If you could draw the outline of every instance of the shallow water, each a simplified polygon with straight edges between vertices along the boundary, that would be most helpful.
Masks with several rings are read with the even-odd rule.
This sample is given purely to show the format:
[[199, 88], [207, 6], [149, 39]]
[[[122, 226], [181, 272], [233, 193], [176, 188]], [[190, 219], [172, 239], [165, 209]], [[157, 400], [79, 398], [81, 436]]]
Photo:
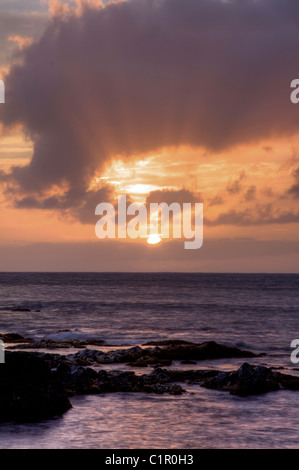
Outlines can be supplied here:
[[0, 448], [100, 448], [104, 449], [175, 448], [197, 449], [204, 448], [299, 448], [298, 430], [299, 426], [298, 396], [297, 392], [281, 391], [248, 398], [233, 397], [225, 393], [188, 386], [188, 393], [181, 396], [132, 394], [120, 393], [110, 395], [78, 397], [72, 398], [73, 408], [60, 418], [38, 424], [6, 425], [0, 427]]

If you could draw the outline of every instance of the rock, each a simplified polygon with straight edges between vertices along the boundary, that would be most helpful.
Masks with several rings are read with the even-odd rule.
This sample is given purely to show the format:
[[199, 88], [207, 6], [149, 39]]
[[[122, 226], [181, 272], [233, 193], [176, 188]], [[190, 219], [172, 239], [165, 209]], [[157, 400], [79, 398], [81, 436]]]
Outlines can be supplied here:
[[99, 393], [99, 390], [97, 386], [97, 372], [91, 368], [73, 365], [67, 361], [63, 361], [57, 366], [56, 376], [57, 376], [69, 395]]
[[23, 308], [22, 307], [18, 308], [14, 308], [10, 310], [13, 312], [31, 312], [31, 310], [27, 308]]
[[145, 367], [149, 366], [154, 367], [159, 367], [170, 366], [173, 362], [169, 359], [157, 359], [159, 358], [148, 356], [144, 356], [146, 357], [140, 357], [137, 361], [128, 363], [129, 366], [134, 367]]
[[173, 384], [168, 385], [159, 383], [157, 384], [149, 385], [144, 387], [145, 391], [149, 392], [150, 393], [162, 394], [167, 393], [175, 395], [181, 395], [181, 394], [186, 391], [182, 389], [179, 385]]
[[280, 385], [281, 388], [283, 389], [296, 391], [299, 390], [299, 377], [288, 375], [277, 372], [274, 374], [275, 378]]
[[96, 363], [120, 363], [124, 362], [134, 367], [145, 367], [149, 365], [160, 365], [162, 366], [171, 365], [171, 361], [176, 360], [193, 361], [197, 360], [212, 359], [240, 357], [257, 357], [254, 353], [236, 348], [220, 344], [211, 341], [206, 343], [196, 344], [193, 343], [163, 346], [164, 347], [144, 348], [136, 347], [125, 349], [117, 349], [105, 353], [97, 351], [96, 358]]
[[169, 346], [160, 349], [160, 351], [156, 356], [164, 359], [181, 360], [196, 360], [215, 359], [224, 358], [247, 357], [257, 357], [254, 353], [237, 348], [231, 347], [225, 345], [219, 344], [213, 341], [210, 341], [199, 344], [188, 344]]
[[84, 344], [86, 345], [90, 345], [99, 346], [103, 345], [106, 342], [103, 340], [95, 339], [89, 338], [91, 339], [84, 340]]
[[148, 375], [143, 375], [143, 380], [149, 383], [156, 383], [183, 382], [187, 382], [197, 383], [205, 379], [218, 375], [220, 371], [210, 369], [202, 370], [176, 370], [157, 368]]
[[51, 371], [47, 363], [43, 360], [27, 352], [11, 352], [7, 351], [5, 357], [5, 363], [0, 365], [0, 379], [1, 383], [0, 392], [0, 421], [39, 421], [44, 419], [48, 419], [61, 414], [71, 408], [71, 404], [64, 390]]
[[121, 392], [134, 393], [138, 392], [155, 393], [162, 393], [179, 394], [184, 391], [178, 384], [170, 384], [171, 380], [167, 377], [163, 377], [163, 373], [153, 373], [146, 375], [137, 376], [134, 372], [128, 371], [111, 371], [101, 370], [97, 373], [93, 369], [75, 366], [67, 361], [63, 361], [57, 368], [57, 376], [65, 388], [69, 395], [82, 394], [89, 394], [112, 393]]
[[196, 361], [190, 360], [185, 360], [181, 361], [181, 364], [183, 364], [196, 365], [197, 363]]
[[151, 367], [160, 367], [171, 366], [172, 364], [172, 360], [168, 359], [158, 359], [157, 362], [155, 360], [152, 366], [151, 364]]
[[[28, 344], [19, 345], [15, 345], [8, 348], [12, 350], [19, 349], [59, 349], [76, 348], [78, 349], [85, 348], [84, 344], [79, 340], [74, 339], [70, 340], [56, 341], [48, 339], [44, 339], [37, 341], [33, 341]], [[28, 341], [25, 342], [28, 343]]]
[[243, 396], [258, 394], [272, 391], [279, 390], [280, 386], [279, 380], [277, 378], [277, 374], [273, 373], [271, 369], [264, 366], [255, 366], [244, 363], [237, 371], [231, 372], [222, 372], [214, 377], [205, 380], [201, 382], [201, 386], [214, 389], [228, 391], [232, 394]]
[[[171, 365], [173, 360], [192, 361], [194, 362], [185, 362], [191, 364], [198, 360], [243, 357], [257, 357], [254, 353], [236, 348], [217, 343], [213, 341], [197, 344], [179, 340], [169, 340], [161, 342], [155, 342], [155, 344], [159, 344], [163, 343], [163, 346], [159, 346], [144, 348], [137, 346], [130, 348], [113, 349], [105, 353], [101, 351], [96, 351], [92, 354], [74, 356], [72, 360], [76, 360], [78, 365], [90, 365], [94, 362], [99, 364], [120, 363], [128, 363], [134, 367], [145, 367], [149, 365], [159, 366], [164, 366]], [[26, 341], [28, 344], [10, 346], [9, 349], [59, 349], [66, 348], [87, 349], [85, 344], [92, 343], [98, 345], [102, 344], [102, 340], [88, 340], [66, 339], [59, 341], [48, 339], [30, 342]]]
[[16, 333], [0, 333], [0, 339], [5, 343], [30, 343], [34, 340], [26, 338], [25, 338], [20, 335]]
[[77, 365], [89, 365], [93, 364], [106, 363], [106, 354], [101, 351], [97, 350], [92, 350], [87, 348], [70, 355], [66, 356], [67, 360], [72, 362], [76, 364]]
[[146, 343], [145, 343], [141, 346], [166, 346], [173, 345], [171, 346], [184, 345], [196, 345], [196, 343], [194, 343], [182, 340], [163, 340], [161, 341], [150, 341]]

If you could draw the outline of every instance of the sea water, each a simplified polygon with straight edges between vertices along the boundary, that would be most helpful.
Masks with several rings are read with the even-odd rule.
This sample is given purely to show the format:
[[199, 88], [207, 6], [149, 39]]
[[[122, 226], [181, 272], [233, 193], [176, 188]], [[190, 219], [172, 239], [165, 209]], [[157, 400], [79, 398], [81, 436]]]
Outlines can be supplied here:
[[[263, 352], [267, 355], [247, 362], [285, 368], [282, 372], [298, 375], [297, 367], [290, 360], [292, 340], [299, 337], [299, 275], [257, 274], [108, 273], [0, 273], [0, 332], [17, 332], [27, 337], [59, 339], [70, 338], [84, 339], [91, 338], [104, 340], [109, 345], [133, 345], [152, 340], [175, 339], [199, 342], [212, 340], [258, 353]], [[61, 417], [36, 424], [20, 424], [8, 423], [0, 425], [0, 448], [213, 448], [299, 448], [299, 411], [298, 406], [299, 392], [281, 391], [245, 398], [184, 383], [185, 394], [178, 396], [122, 393], [72, 397], [73, 408]], [[214, 361], [198, 361], [197, 366], [183, 366], [178, 362], [171, 367], [203, 368], [209, 367], [226, 370], [235, 370], [245, 359], [223, 359]], [[147, 368], [136, 373], [149, 373], [151, 369]], [[31, 311], [16, 311], [24, 308]]]

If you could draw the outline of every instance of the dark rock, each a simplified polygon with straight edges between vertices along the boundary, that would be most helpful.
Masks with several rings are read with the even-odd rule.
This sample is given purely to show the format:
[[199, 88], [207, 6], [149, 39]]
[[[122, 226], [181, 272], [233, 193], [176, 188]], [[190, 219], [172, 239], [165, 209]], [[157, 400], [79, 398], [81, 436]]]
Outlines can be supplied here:
[[175, 384], [164, 384], [156, 383], [158, 384], [148, 385], [144, 386], [144, 391], [151, 393], [162, 394], [167, 393], [175, 395], [181, 395], [181, 394], [186, 391], [182, 389], [179, 385]]
[[173, 362], [169, 359], [161, 359], [154, 357], [148, 356], [144, 356], [146, 357], [140, 357], [137, 361], [133, 362], [129, 362], [128, 365], [132, 367], [145, 367], [149, 366], [154, 367], [159, 367], [170, 366]]
[[13, 312], [31, 312], [31, 310], [27, 308], [23, 308], [19, 307], [21, 308], [14, 308], [10, 310]]
[[161, 341], [150, 341], [146, 343], [145, 343], [141, 346], [167, 346], [172, 345], [170, 346], [185, 345], [196, 345], [196, 343], [194, 343], [182, 340], [163, 340]]
[[163, 377], [163, 373], [153, 371], [151, 374], [138, 376], [132, 371], [109, 371], [101, 370], [97, 373], [93, 369], [75, 366], [67, 361], [61, 362], [57, 369], [57, 376], [65, 388], [69, 395], [82, 394], [96, 394], [105, 393], [128, 392], [132, 393], [136, 392], [180, 394], [184, 390], [178, 385], [168, 383], [171, 382], [168, 376]]
[[32, 341], [31, 339], [25, 338], [20, 335], [16, 333], [0, 333], [0, 339], [5, 343], [31, 343]]
[[[95, 351], [91, 354], [82, 354], [72, 355], [72, 360], [76, 360], [77, 365], [90, 365], [94, 362], [99, 364], [120, 363], [128, 363], [135, 367], [145, 367], [149, 365], [158, 365], [162, 366], [171, 365], [171, 361], [175, 360], [188, 361], [195, 361], [209, 359], [229, 358], [240, 357], [257, 357], [254, 353], [236, 348], [220, 344], [212, 341], [199, 344], [176, 340], [171, 340], [167, 341], [163, 341], [164, 346], [159, 346], [144, 348], [137, 346], [130, 348], [115, 349], [104, 353], [101, 351]], [[23, 349], [27, 348], [42, 349], [54, 349], [69, 348], [86, 349], [86, 343], [91, 342], [98, 345], [102, 344], [102, 340], [87, 340], [65, 339], [60, 341], [44, 340], [36, 341], [27, 344], [10, 346], [9, 349]], [[155, 342], [160, 344], [162, 342]]]
[[181, 364], [186, 364], [193, 365], [197, 364], [197, 362], [192, 360], [185, 360], [181, 361]]
[[90, 345], [99, 346], [103, 345], [105, 342], [104, 340], [94, 339], [91, 338], [91, 339], [84, 340], [84, 344], [86, 345]]
[[164, 359], [181, 360], [197, 360], [214, 359], [225, 358], [248, 357], [256, 357], [256, 355], [250, 351], [242, 350], [238, 348], [230, 347], [225, 345], [219, 344], [213, 341], [210, 341], [199, 344], [187, 344], [182, 345], [168, 346], [161, 348], [159, 353], [156, 353], [156, 356]]
[[82, 394], [98, 393], [99, 391], [97, 385], [97, 372], [93, 369], [80, 366], [76, 366], [72, 364], [65, 360], [60, 363], [57, 368], [56, 375], [57, 376], [69, 395]]
[[295, 390], [293, 391], [299, 390], [299, 377], [289, 375], [276, 372], [274, 374], [276, 381], [280, 384], [281, 388], [288, 390]]
[[277, 390], [281, 387], [276, 375], [269, 368], [262, 366], [255, 366], [244, 363], [237, 371], [231, 372], [222, 372], [214, 377], [205, 380], [200, 384], [204, 387], [220, 390], [228, 391], [232, 394], [243, 396], [264, 393]]
[[5, 355], [5, 363], [0, 365], [0, 379], [1, 383], [0, 392], [0, 421], [38, 421], [54, 417], [63, 413], [69, 409], [71, 405], [64, 390], [52, 373], [48, 365], [44, 360], [26, 352], [16, 352], [12, 353], [7, 351]]
[[[19, 345], [15, 345], [8, 348], [12, 350], [19, 349], [61, 349], [74, 348], [81, 349], [85, 348], [85, 347], [82, 341], [74, 339], [69, 340], [57, 341], [52, 340], [48, 339], [44, 339], [37, 341], [33, 341], [28, 344]], [[28, 343], [28, 341], [25, 342]]]
[[103, 363], [109, 362], [106, 359], [107, 355], [101, 351], [97, 350], [92, 350], [87, 348], [82, 350], [81, 350], [76, 353], [69, 355], [66, 356], [67, 359], [77, 365], [87, 365]]
[[150, 366], [152, 367], [160, 367], [171, 366], [172, 364], [172, 360], [170, 359], [156, 359], [158, 360], [154, 361], [153, 365]]
[[211, 341], [205, 343], [197, 344], [191, 343], [174, 345], [172, 344], [167, 346], [150, 348], [141, 348], [137, 346], [129, 349], [117, 349], [104, 353], [100, 351], [96, 352], [96, 363], [120, 363], [124, 362], [136, 367], [145, 367], [148, 365], [155, 365], [159, 364], [163, 366], [170, 365], [172, 360], [184, 360], [190, 361], [210, 359], [241, 357], [257, 357], [254, 353], [236, 348], [220, 344]]
[[202, 370], [173, 370], [167, 369], [157, 368], [148, 375], [143, 375], [143, 380], [149, 383], [155, 383], [184, 382], [189, 381], [187, 382], [197, 383], [205, 379], [219, 375], [219, 371], [210, 369]]

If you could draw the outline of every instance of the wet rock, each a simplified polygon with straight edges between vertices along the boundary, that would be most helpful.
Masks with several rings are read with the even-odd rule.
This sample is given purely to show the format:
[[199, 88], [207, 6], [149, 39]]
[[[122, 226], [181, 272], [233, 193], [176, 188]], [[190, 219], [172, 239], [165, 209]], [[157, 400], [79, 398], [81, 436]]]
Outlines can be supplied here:
[[199, 383], [203, 380], [218, 375], [220, 371], [210, 369], [200, 370], [175, 370], [167, 369], [157, 368], [151, 372], [151, 374], [143, 376], [143, 380], [149, 383], [154, 383], [185, 382]]
[[63, 355], [54, 353], [41, 352], [37, 351], [33, 351], [29, 353], [35, 357], [37, 357], [41, 359], [47, 363], [51, 370], [56, 370], [56, 369], [60, 363], [66, 359], [67, 358]]
[[176, 384], [163, 384], [157, 383], [159, 384], [148, 385], [144, 387], [144, 390], [150, 393], [162, 394], [167, 393], [175, 395], [181, 395], [181, 394], [186, 391], [182, 389], [182, 387]]
[[71, 408], [71, 404], [63, 388], [54, 375], [45, 361], [27, 352], [6, 352], [4, 364], [0, 364], [0, 379], [1, 383], [0, 392], [0, 421], [39, 421], [44, 419], [48, 419], [61, 414]]
[[84, 344], [86, 345], [90, 345], [99, 346], [103, 345], [105, 342], [104, 340], [94, 339], [91, 338], [91, 339], [84, 340]]
[[110, 363], [127, 362], [136, 362], [141, 356], [146, 355], [145, 350], [144, 350], [138, 346], [127, 349], [118, 349], [107, 353], [106, 356], [106, 362]]
[[102, 363], [106, 363], [106, 354], [101, 351], [97, 350], [92, 350], [87, 348], [70, 355], [66, 356], [67, 360], [72, 362], [77, 365], [82, 365], [82, 366]]
[[[135, 367], [145, 367], [149, 365], [160, 366], [171, 365], [172, 360], [191, 361], [186, 363], [193, 363], [198, 360], [228, 358], [243, 357], [257, 357], [254, 353], [236, 348], [217, 343], [213, 341], [198, 344], [177, 340], [171, 340], [167, 341], [163, 341], [164, 346], [159, 346], [144, 348], [137, 346], [130, 348], [113, 349], [105, 353], [96, 350], [92, 357], [90, 353], [74, 356], [72, 360], [75, 360], [77, 365], [91, 365], [93, 361], [99, 364], [120, 363], [128, 363]], [[65, 339], [60, 341], [56, 341], [48, 339], [44, 339], [26, 344], [10, 346], [9, 349], [60, 349], [65, 348], [88, 349], [86, 345], [90, 340]], [[100, 340], [92, 340], [96, 345], [103, 342]]]
[[154, 361], [153, 365], [150, 366], [152, 367], [160, 367], [171, 366], [172, 364], [172, 360], [168, 359], [159, 359], [156, 361]]
[[281, 388], [283, 389], [296, 391], [299, 390], [299, 377], [293, 376], [286, 374], [284, 374], [277, 372], [275, 373], [274, 373], [276, 381], [279, 383]]
[[160, 341], [150, 341], [146, 343], [145, 343], [141, 346], [166, 346], [173, 345], [171, 346], [184, 345], [196, 345], [196, 343], [194, 343], [182, 340], [162, 340]]
[[201, 386], [208, 388], [226, 391], [228, 391], [232, 394], [243, 396], [264, 393], [281, 389], [280, 382], [278, 379], [277, 374], [273, 373], [271, 369], [264, 366], [259, 366], [249, 365], [248, 363], [244, 363], [237, 371], [231, 372], [222, 372], [214, 377], [205, 380], [201, 382]]
[[151, 374], [138, 376], [132, 371], [111, 371], [101, 370], [97, 372], [90, 368], [86, 368], [79, 366], [75, 366], [66, 360], [61, 363], [57, 369], [57, 376], [65, 388], [69, 395], [82, 394], [94, 394], [122, 392], [133, 393], [139, 392], [154, 393], [160, 393], [181, 394], [183, 390], [180, 385], [170, 383], [169, 376], [164, 381], [161, 375], [157, 374]]
[[97, 386], [97, 372], [93, 369], [87, 367], [77, 366], [73, 365], [66, 360], [60, 363], [57, 368], [56, 375], [59, 379], [62, 384], [69, 395], [99, 393], [99, 390]]
[[166, 346], [166, 347], [160, 349], [160, 352], [155, 355], [164, 359], [181, 360], [195, 360], [216, 359], [225, 358], [248, 357], [256, 357], [256, 355], [249, 351], [238, 349], [240, 348], [231, 347], [217, 343], [213, 341], [210, 341], [199, 344], [187, 344]]
[[161, 359], [154, 357], [148, 356], [144, 356], [146, 357], [140, 357], [137, 361], [128, 363], [129, 366], [134, 367], [145, 367], [149, 366], [154, 367], [159, 367], [170, 366], [173, 362], [169, 359]]
[[[8, 348], [12, 350], [21, 349], [61, 349], [74, 348], [78, 349], [85, 348], [85, 346], [82, 342], [82, 341], [74, 339], [70, 340], [56, 341], [48, 339], [47, 340], [43, 339], [39, 341], [31, 341], [29, 344], [15, 345]], [[25, 342], [28, 343], [28, 341]]]
[[11, 309], [12, 312], [31, 312], [31, 310], [27, 308], [18, 307], [16, 308]]
[[154, 357], [158, 360], [186, 360], [191, 361], [210, 359], [245, 357], [255, 357], [255, 353], [224, 345], [212, 341], [199, 344], [192, 343], [188, 344], [172, 344], [167, 346], [154, 348], [150, 350], [144, 348], [143, 353]]
[[5, 343], [31, 343], [33, 340], [26, 338], [16, 333], [0, 333], [0, 339]]
[[106, 353], [97, 354], [97, 363], [120, 363], [124, 362], [136, 367], [145, 367], [148, 365], [160, 365], [162, 366], [171, 365], [171, 361], [176, 360], [192, 361], [210, 359], [242, 357], [257, 357], [254, 353], [236, 348], [220, 344], [212, 341], [206, 343], [196, 344], [194, 343], [171, 345], [161, 347], [157, 346], [152, 348], [141, 348], [137, 346], [132, 348], [124, 349], [118, 349], [110, 351]]

